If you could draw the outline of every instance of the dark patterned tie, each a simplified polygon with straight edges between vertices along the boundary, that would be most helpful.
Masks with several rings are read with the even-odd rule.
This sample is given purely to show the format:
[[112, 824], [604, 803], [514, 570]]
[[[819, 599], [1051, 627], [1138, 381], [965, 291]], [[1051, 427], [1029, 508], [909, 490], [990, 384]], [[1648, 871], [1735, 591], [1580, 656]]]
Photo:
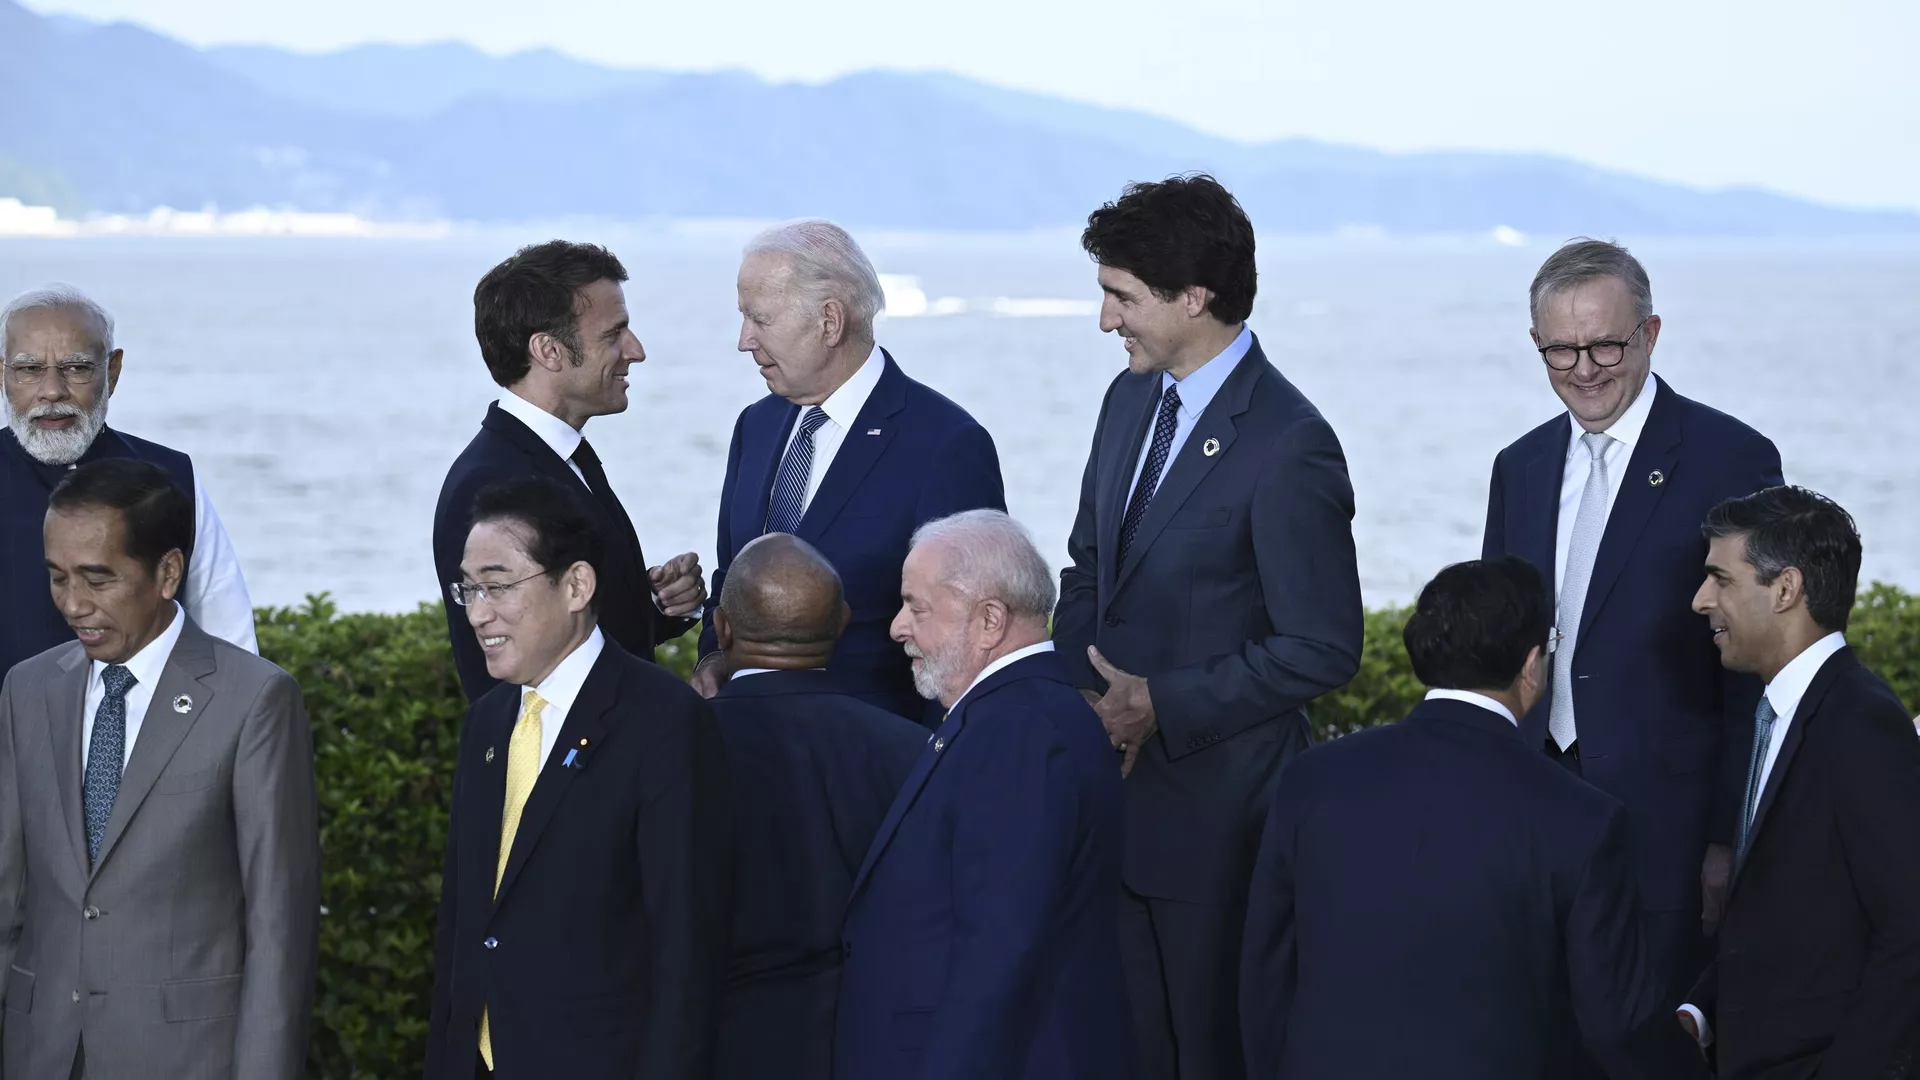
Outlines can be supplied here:
[[1154, 496], [1162, 471], [1166, 465], [1176, 430], [1180, 402], [1176, 386], [1169, 386], [1165, 391], [1160, 404], [1147, 457], [1135, 485], [1123, 518], [1120, 541], [1119, 564], [1123, 565], [1143, 517]]
[[816, 405], [809, 408], [801, 419], [800, 426], [782, 461], [770, 498], [765, 527], [765, 533], [793, 533], [803, 516], [806, 490], [811, 474], [814, 455], [814, 433], [829, 420], [822, 408]]
[[96, 713], [90, 737], [86, 771], [83, 782], [83, 803], [90, 864], [96, 863], [120, 784], [126, 747], [126, 695], [137, 680], [124, 665], [108, 665], [103, 672], [105, 693]]

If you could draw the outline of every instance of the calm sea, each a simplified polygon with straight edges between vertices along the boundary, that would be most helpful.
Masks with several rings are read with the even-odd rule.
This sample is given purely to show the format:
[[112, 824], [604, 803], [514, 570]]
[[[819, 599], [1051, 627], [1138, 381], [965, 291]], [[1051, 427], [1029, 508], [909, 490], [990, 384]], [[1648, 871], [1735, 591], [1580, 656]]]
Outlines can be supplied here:
[[[236, 542], [256, 602], [287, 605], [324, 590], [349, 610], [401, 610], [438, 595], [428, 546], [433, 509], [443, 474], [497, 394], [472, 344], [470, 294], [476, 279], [518, 244], [555, 234], [500, 230], [431, 241], [136, 238], [0, 242], [0, 295], [58, 278], [85, 287], [114, 310], [127, 360], [112, 414], [116, 426], [191, 452]], [[1443, 563], [1477, 555], [1491, 460], [1499, 448], [1558, 410], [1527, 333], [1526, 288], [1544, 244], [1265, 239], [1254, 327], [1274, 362], [1317, 403], [1344, 441], [1358, 497], [1357, 540], [1368, 602], [1403, 602]], [[1920, 588], [1920, 476], [1909, 426], [1920, 398], [1911, 377], [1920, 342], [1920, 245], [1635, 244], [1650, 269], [1664, 326], [1654, 367], [1679, 390], [1747, 420], [1779, 443], [1790, 479], [1830, 494], [1856, 515], [1866, 540], [1866, 577]], [[1104, 387], [1125, 361], [1115, 339], [1097, 332], [1093, 272], [1069, 233], [1003, 238], [871, 237], [868, 247], [883, 274], [912, 276], [926, 296], [925, 314], [884, 319], [879, 339], [911, 373], [964, 405], [993, 432], [1003, 460], [1011, 511], [1031, 527], [1051, 560], [1062, 562], [1091, 428]], [[587, 427], [654, 560], [693, 549], [709, 567], [726, 449], [736, 413], [764, 392], [751, 361], [735, 352], [734, 274], [740, 230], [574, 226], [564, 235], [609, 243], [634, 273], [626, 294], [649, 359], [633, 372], [630, 410]]]

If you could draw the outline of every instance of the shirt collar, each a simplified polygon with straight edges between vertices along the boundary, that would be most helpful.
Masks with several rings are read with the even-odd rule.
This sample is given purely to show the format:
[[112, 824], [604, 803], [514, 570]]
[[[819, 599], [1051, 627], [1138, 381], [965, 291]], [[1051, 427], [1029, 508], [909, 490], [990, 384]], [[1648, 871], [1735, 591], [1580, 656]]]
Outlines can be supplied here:
[[870, 355], [854, 373], [819, 406], [844, 433], [852, 431], [860, 413], [883, 373], [885, 360], [880, 348], [876, 345]]
[[747, 676], [797, 670], [810, 671], [822, 671], [826, 668], [818, 667], [813, 667], [802, 669], [772, 669], [757, 667], [741, 668], [730, 675], [729, 681]]
[[1243, 324], [1241, 332], [1226, 349], [1182, 379], [1176, 379], [1169, 373], [1163, 373], [1163, 388], [1178, 385], [1181, 411], [1188, 419], [1196, 418], [1203, 412], [1240, 361], [1251, 350], [1253, 335], [1249, 325]]
[[1024, 658], [1055, 650], [1053, 644], [1049, 639], [1006, 654], [989, 663], [972, 681], [960, 697], [955, 700], [954, 709], [961, 703], [972, 690], [996, 672]]
[[[1604, 433], [1625, 446], [1627, 452], [1630, 456], [1642, 434], [1658, 390], [1658, 379], [1650, 372], [1640, 393], [1624, 413]], [[1568, 456], [1571, 460], [1575, 453], [1585, 453], [1578, 437], [1584, 433], [1577, 420], [1569, 411], [1574, 437], [1569, 441]]]
[[1846, 646], [1844, 635], [1839, 632], [1833, 632], [1815, 642], [1786, 665], [1766, 687], [1765, 694], [1778, 719], [1790, 719], [1822, 666], [1836, 653]]
[[[139, 685], [151, 688], [156, 686], [167, 662], [182, 633], [185, 620], [184, 612], [179, 603], [174, 600], [172, 618], [168, 628], [123, 664]], [[106, 663], [95, 659], [92, 663], [91, 678], [96, 681], [103, 681]]]
[[1425, 696], [1425, 700], [1449, 700], [1468, 703], [1498, 714], [1517, 727], [1517, 720], [1509, 709], [1493, 698], [1475, 692], [1455, 689], [1430, 689]]
[[500, 408], [522, 422], [563, 460], [570, 460], [583, 439], [583, 434], [564, 421], [509, 390], [498, 401]]
[[570, 711], [594, 665], [604, 648], [605, 639], [600, 628], [596, 625], [588, 639], [562, 660], [542, 682], [534, 687], [522, 687], [522, 701], [529, 690], [537, 694], [562, 715]]

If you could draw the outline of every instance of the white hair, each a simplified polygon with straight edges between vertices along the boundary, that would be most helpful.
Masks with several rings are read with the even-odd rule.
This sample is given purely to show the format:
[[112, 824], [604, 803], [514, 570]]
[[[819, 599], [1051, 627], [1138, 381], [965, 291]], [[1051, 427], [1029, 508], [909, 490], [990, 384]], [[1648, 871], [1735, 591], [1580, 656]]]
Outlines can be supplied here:
[[14, 298], [0, 314], [0, 344], [6, 345], [10, 356], [10, 344], [7, 339], [12, 320], [18, 315], [30, 311], [54, 309], [75, 310], [82, 312], [95, 322], [100, 329], [101, 355], [97, 358], [104, 363], [114, 347], [114, 320], [109, 312], [80, 289], [68, 284], [56, 282], [29, 290]]
[[829, 220], [807, 217], [775, 225], [757, 234], [744, 248], [743, 257], [767, 252], [784, 256], [792, 270], [799, 298], [813, 306], [835, 298], [845, 307], [851, 326], [861, 338], [872, 340], [874, 319], [885, 309], [884, 293], [874, 266], [849, 232]]
[[912, 537], [911, 547], [915, 549], [929, 542], [946, 544], [943, 584], [973, 599], [999, 599], [1013, 616], [1046, 619], [1051, 615], [1056, 597], [1052, 572], [1026, 529], [1003, 511], [975, 508], [922, 524]]

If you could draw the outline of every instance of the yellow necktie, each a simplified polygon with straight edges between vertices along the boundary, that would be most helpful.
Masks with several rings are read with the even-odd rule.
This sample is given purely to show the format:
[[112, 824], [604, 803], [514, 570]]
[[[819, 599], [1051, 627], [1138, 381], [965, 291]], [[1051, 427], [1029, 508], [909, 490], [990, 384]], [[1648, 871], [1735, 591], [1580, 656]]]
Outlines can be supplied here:
[[[496, 898], [525, 804], [539, 774], [542, 729], [541, 714], [547, 703], [535, 692], [527, 690], [521, 715], [511, 735], [506, 766], [505, 798], [501, 826], [501, 837], [496, 869], [494, 892]], [[494, 1068], [487, 1007], [483, 1005], [478, 1048], [489, 1070]]]

